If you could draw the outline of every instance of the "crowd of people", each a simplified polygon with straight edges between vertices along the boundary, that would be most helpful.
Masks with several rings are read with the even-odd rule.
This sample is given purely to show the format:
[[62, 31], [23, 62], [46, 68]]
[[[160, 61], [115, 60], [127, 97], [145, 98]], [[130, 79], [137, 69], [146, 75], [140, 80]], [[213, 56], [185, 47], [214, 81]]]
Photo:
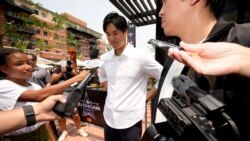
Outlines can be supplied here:
[[[82, 71], [77, 75], [59, 84], [44, 87], [39, 85], [38, 83], [34, 83], [29, 81], [30, 80], [38, 82], [40, 80], [42, 80], [41, 73], [36, 73], [38, 69], [34, 70], [35, 69], [32, 64], [33, 59], [29, 58], [27, 54], [21, 51], [16, 49], [2, 48], [0, 52], [1, 63], [0, 65], [1, 71], [1, 75], [2, 79], [0, 81], [1, 85], [0, 92], [1, 110], [9, 110], [23, 107], [24, 111], [26, 115], [27, 123], [27, 127], [22, 128], [18, 130], [11, 132], [2, 136], [2, 140], [27, 140], [28, 137], [31, 140], [49, 140], [49, 135], [47, 129], [45, 125], [46, 122], [41, 122], [37, 123], [34, 112], [30, 106], [31, 105], [35, 105], [48, 97], [52, 95], [56, 95], [60, 94], [73, 83], [81, 81], [88, 73], [90, 71], [86, 70]], [[24, 107], [28, 106], [27, 112]], [[41, 72], [48, 73], [46, 70]], [[38, 74], [40, 75], [35, 75], [34, 73]]]
[[[240, 140], [250, 140], [248, 127], [250, 126], [248, 110], [250, 107], [249, 70], [250, 65], [247, 61], [250, 51], [250, 38], [247, 31], [250, 31], [250, 24], [239, 24], [221, 19], [220, 16], [225, 6], [226, 0], [206, 0], [202, 1], [196, 0], [162, 0], [162, 5], [159, 15], [161, 19], [161, 25], [166, 36], [178, 36], [181, 40], [180, 44], [181, 50], [172, 48], [167, 51], [168, 56], [163, 67], [153, 57], [149, 56], [127, 43], [128, 23], [124, 17], [115, 12], [108, 13], [103, 22], [103, 29], [107, 36], [107, 40], [113, 49], [102, 55], [100, 58], [104, 63], [98, 70], [98, 75], [100, 83], [107, 89], [107, 96], [105, 102], [103, 115], [105, 120], [104, 133], [104, 137], [105, 141], [140, 141], [142, 134], [142, 120], [144, 116], [146, 102], [152, 97], [156, 97], [158, 103], [161, 98], [173, 97], [174, 90], [171, 84], [172, 78], [179, 75], [186, 75], [198, 85], [203, 90], [209, 93], [227, 105], [227, 113], [235, 123], [240, 133]], [[0, 119], [1, 126], [0, 131], [3, 141], [22, 140], [39, 140], [44, 141], [49, 139], [49, 134], [45, 125], [45, 121], [57, 119], [57, 116], [51, 110], [57, 101], [64, 102], [63, 96], [58, 96], [68, 87], [72, 84], [80, 81], [88, 74], [89, 70], [84, 70], [80, 72], [76, 72], [73, 66], [71, 70], [57, 69], [52, 75], [35, 65], [36, 56], [28, 54], [15, 49], [0, 49]], [[157, 109], [153, 109], [153, 123], [167, 122]], [[147, 91], [147, 83], [150, 76], [160, 81], [149, 91]], [[75, 121], [80, 135], [87, 136], [86, 132], [79, 127], [79, 114]], [[3, 117], [13, 118], [14, 116], [20, 118], [12, 123], [4, 123]], [[62, 127], [64, 134], [60, 141], [64, 140], [67, 134], [64, 118]], [[67, 76], [64, 72], [70, 72]]]

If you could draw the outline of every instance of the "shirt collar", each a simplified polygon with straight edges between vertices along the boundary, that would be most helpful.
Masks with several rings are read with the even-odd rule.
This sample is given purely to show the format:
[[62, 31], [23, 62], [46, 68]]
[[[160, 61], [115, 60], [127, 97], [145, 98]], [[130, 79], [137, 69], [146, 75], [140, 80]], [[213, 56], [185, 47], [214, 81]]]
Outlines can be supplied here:
[[[130, 52], [134, 47], [129, 44], [126, 44], [126, 46], [123, 51], [121, 55], [122, 56], [129, 56]], [[112, 52], [113, 56], [115, 56], [115, 52], [114, 48]]]
[[39, 67], [37, 65], [32, 69], [35, 71], [39, 70]]
[[228, 32], [232, 27], [234, 24], [234, 22], [232, 21], [226, 21], [222, 19], [218, 20], [216, 24], [214, 26], [209, 34], [207, 39], [203, 42], [213, 42], [218, 41], [218, 39], [222, 37], [222, 34], [226, 34], [224, 35], [228, 34]]

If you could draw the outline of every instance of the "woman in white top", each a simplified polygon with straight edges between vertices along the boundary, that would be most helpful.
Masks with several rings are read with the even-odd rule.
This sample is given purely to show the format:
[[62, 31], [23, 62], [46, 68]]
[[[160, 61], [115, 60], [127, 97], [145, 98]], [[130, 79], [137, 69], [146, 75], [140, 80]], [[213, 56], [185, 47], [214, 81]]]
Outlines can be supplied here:
[[[64, 89], [71, 85], [73, 83], [80, 81], [87, 75], [88, 71], [83, 71], [78, 75], [64, 82], [57, 85], [51, 86], [41, 89], [41, 87], [36, 84], [28, 82], [29, 78], [31, 78], [33, 68], [29, 63], [27, 54], [19, 50], [7, 48], [2, 48], [0, 51], [0, 76], [3, 80], [0, 80], [0, 110], [8, 110], [17, 108], [22, 107], [26, 105], [30, 105], [37, 104], [34, 102], [39, 102], [43, 100], [49, 96], [62, 93]], [[20, 129], [10, 133], [3, 136], [3, 141], [8, 140], [19, 141], [17, 140], [24, 141], [30, 140], [48, 141], [49, 139], [46, 128], [44, 127], [44, 123], [38, 123], [34, 125], [31, 124], [27, 127]]]

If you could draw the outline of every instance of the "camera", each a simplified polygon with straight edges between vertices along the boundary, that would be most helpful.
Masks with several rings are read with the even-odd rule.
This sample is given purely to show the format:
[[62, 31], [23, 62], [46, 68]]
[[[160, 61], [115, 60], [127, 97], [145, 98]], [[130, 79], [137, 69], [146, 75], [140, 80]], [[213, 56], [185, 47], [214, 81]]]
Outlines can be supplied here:
[[[74, 85], [69, 87], [70, 88], [65, 89], [62, 95], [66, 98], [66, 102], [65, 103], [57, 102], [55, 106], [53, 107], [53, 111], [58, 115], [62, 117], [70, 117], [73, 115], [75, 107], [76, 109], [78, 105], [78, 103], [81, 99], [84, 92], [85, 88], [89, 82], [92, 78], [98, 68], [102, 66], [103, 62], [104, 61], [98, 60], [89, 60], [86, 67], [89, 71], [89, 73], [84, 77], [82, 81]], [[68, 62], [67, 64], [69, 65]]]
[[181, 139], [186, 140], [209, 141], [236, 141], [240, 139], [240, 134], [237, 127], [229, 115], [226, 113], [227, 105], [218, 100], [210, 94], [202, 90], [192, 81], [186, 76], [182, 75], [173, 78], [172, 82], [175, 92], [171, 98], [165, 98], [161, 99], [157, 106], [166, 118], [168, 123], [170, 124], [177, 134]]
[[66, 103], [63, 103], [57, 102], [53, 109], [54, 112], [58, 115], [62, 117], [71, 117], [73, 115], [74, 111], [74, 109], [78, 106], [78, 102], [79, 102], [83, 94], [85, 87], [88, 83], [92, 77], [97, 68], [93, 68], [95, 69], [91, 69], [89, 73], [87, 75], [82, 81], [77, 84], [73, 86], [68, 87], [70, 88], [65, 89], [62, 95], [66, 98]]
[[67, 60], [66, 71], [67, 73], [71, 73], [72, 71], [72, 69], [71, 64], [72, 64], [71, 60]]

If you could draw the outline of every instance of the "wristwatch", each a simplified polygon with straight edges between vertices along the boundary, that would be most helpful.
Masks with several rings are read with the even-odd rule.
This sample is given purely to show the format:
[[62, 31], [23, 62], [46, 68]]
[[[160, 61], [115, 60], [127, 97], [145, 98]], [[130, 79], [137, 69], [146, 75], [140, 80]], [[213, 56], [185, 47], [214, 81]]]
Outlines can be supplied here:
[[36, 124], [36, 119], [33, 107], [32, 105], [25, 105], [24, 107], [23, 105], [23, 110], [26, 118], [27, 124], [26, 123], [27, 128], [29, 126], [31, 126]]

